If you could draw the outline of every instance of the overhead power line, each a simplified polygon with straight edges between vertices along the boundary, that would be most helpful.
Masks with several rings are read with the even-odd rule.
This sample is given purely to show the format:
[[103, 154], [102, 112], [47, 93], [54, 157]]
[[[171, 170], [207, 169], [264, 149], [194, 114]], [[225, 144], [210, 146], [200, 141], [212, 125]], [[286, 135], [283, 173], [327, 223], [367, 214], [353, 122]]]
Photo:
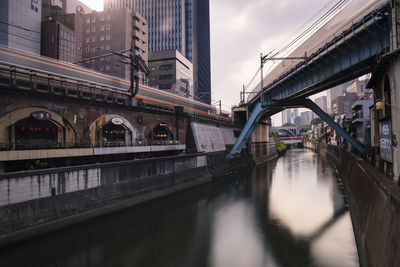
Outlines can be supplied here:
[[10, 26], [17, 28], [23, 29], [23, 30], [39, 34], [41, 34], [41, 32], [32, 30], [33, 29], [24, 28], [24, 27], [12, 24], [2, 21], [0, 21], [0, 24], [2, 24]]
[[304, 31], [288, 44], [286, 45], [277, 52], [270, 57], [274, 57], [285, 51], [296, 43], [302, 38], [312, 31], [313, 29], [317, 29], [319, 25], [323, 22], [338, 10], [342, 8], [345, 4], [349, 2], [351, 0], [340, 0], [331, 8], [316, 21]]

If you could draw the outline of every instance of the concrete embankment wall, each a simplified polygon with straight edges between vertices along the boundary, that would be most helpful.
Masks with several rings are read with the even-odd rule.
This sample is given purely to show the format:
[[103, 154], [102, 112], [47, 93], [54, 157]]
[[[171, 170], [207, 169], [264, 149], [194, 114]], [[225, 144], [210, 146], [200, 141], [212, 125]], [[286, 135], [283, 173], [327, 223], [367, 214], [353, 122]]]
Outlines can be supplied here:
[[321, 143], [318, 146], [319, 153], [325, 156], [332, 161], [338, 170], [345, 187], [352, 217], [360, 259], [361, 266], [400, 266], [400, 187], [396, 186], [387, 178], [376, 169], [361, 158], [349, 153], [343, 151], [337, 147]]
[[266, 161], [268, 161], [275, 157], [279, 156], [278, 155], [274, 141], [268, 141], [266, 142], [256, 142], [252, 143], [252, 147], [251, 152], [252, 150], [252, 155], [256, 164], [262, 163]]
[[69, 167], [49, 170], [27, 172], [23, 175], [20, 173], [0, 175], [0, 247], [14, 243], [30, 237], [57, 229], [124, 208], [197, 185], [212, 181], [207, 165], [207, 155], [203, 154], [189, 155], [111, 163], [83, 166], [73, 168]]

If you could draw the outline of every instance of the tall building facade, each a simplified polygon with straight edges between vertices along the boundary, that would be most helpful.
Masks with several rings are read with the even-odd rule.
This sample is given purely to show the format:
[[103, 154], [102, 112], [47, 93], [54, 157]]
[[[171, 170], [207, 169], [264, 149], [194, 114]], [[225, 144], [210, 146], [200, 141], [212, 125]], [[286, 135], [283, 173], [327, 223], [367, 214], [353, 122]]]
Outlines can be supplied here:
[[[127, 79], [129, 78], [129, 70], [127, 65], [120, 62], [121, 58], [111, 53], [130, 49], [132, 46], [136, 54], [140, 55], [145, 62], [148, 63], [148, 28], [146, 20], [138, 13], [125, 7], [121, 8], [109, 9], [105, 11], [92, 13], [83, 15], [83, 42], [82, 55], [83, 59], [90, 58], [96, 59], [84, 62], [84, 66], [111, 75]], [[102, 57], [100, 56], [108, 54]]]
[[127, 7], [142, 14], [147, 21], [149, 26], [149, 51], [154, 52], [166, 50], [177, 50], [193, 63], [194, 90], [197, 97], [200, 101], [211, 104], [211, 84], [210, 61], [210, 37], [209, 14], [209, 0], [105, 0], [104, 5], [104, 10], [123, 7]]
[[301, 124], [305, 125], [309, 125], [311, 121], [314, 117], [314, 116], [312, 111], [305, 111], [300, 113], [301, 120]]
[[332, 113], [332, 104], [334, 100], [338, 97], [343, 95], [343, 89], [342, 85], [339, 85], [327, 90], [327, 100], [328, 112], [331, 113]]
[[285, 123], [290, 123], [292, 122], [291, 118], [292, 120], [292, 114], [291, 109], [284, 109], [286, 110], [282, 111], [282, 125], [287, 124]]
[[41, 26], [41, 17], [42, 7], [41, 9], [42, 1], [40, 0], [27, 0], [23, 1], [9, 0], [0, 0], [0, 44], [30, 52], [37, 54], [40, 54]]
[[170, 92], [184, 97], [193, 98], [193, 78], [192, 63], [180, 53], [176, 50], [166, 50], [164, 51], [153, 52], [149, 54], [149, 65], [150, 73], [149, 86]]
[[66, 14], [66, 0], [42, 0], [42, 23], [41, 46], [41, 54], [52, 58], [73, 63], [82, 60], [82, 25], [83, 15], [79, 13]]
[[188, 44], [188, 52], [190, 56], [190, 49], [192, 48], [192, 58], [194, 75], [194, 83], [195, 93], [201, 102], [211, 104], [211, 81], [210, 58], [210, 33], [209, 0], [186, 0], [188, 7], [192, 6], [192, 46], [190, 43], [190, 36], [187, 36]]
[[320, 97], [319, 97], [315, 99], [315, 103], [325, 112], [327, 112], [327, 96], [322, 96]]

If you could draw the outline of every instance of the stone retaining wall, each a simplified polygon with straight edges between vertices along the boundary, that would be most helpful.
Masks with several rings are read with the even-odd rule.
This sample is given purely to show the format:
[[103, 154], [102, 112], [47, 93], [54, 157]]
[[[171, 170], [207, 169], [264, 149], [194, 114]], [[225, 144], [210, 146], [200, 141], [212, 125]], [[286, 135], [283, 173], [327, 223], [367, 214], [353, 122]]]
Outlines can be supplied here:
[[355, 231], [357, 245], [359, 252], [361, 266], [400, 266], [400, 188], [367, 162], [361, 158], [349, 153], [343, 151], [338, 147], [320, 143], [318, 146], [319, 153], [331, 160], [338, 170], [344, 184], [350, 206], [350, 210]]
[[193, 186], [212, 181], [207, 166], [207, 156], [203, 154], [198, 154], [122, 162], [91, 165], [70, 168], [35, 171], [29, 172], [24, 176], [17, 174], [0, 175], [0, 227], [0, 247], [14, 243], [30, 237], [57, 229], [134, 205], [158, 197], [182, 190]]

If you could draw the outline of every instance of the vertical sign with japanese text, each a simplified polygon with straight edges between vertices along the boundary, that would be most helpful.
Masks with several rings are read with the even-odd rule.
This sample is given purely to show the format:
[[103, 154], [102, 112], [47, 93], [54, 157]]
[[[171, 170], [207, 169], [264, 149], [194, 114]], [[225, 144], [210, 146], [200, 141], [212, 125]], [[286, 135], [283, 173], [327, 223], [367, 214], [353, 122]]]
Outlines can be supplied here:
[[381, 159], [386, 161], [392, 163], [392, 134], [391, 119], [387, 119], [380, 122], [380, 129], [379, 133], [380, 143], [380, 155]]

